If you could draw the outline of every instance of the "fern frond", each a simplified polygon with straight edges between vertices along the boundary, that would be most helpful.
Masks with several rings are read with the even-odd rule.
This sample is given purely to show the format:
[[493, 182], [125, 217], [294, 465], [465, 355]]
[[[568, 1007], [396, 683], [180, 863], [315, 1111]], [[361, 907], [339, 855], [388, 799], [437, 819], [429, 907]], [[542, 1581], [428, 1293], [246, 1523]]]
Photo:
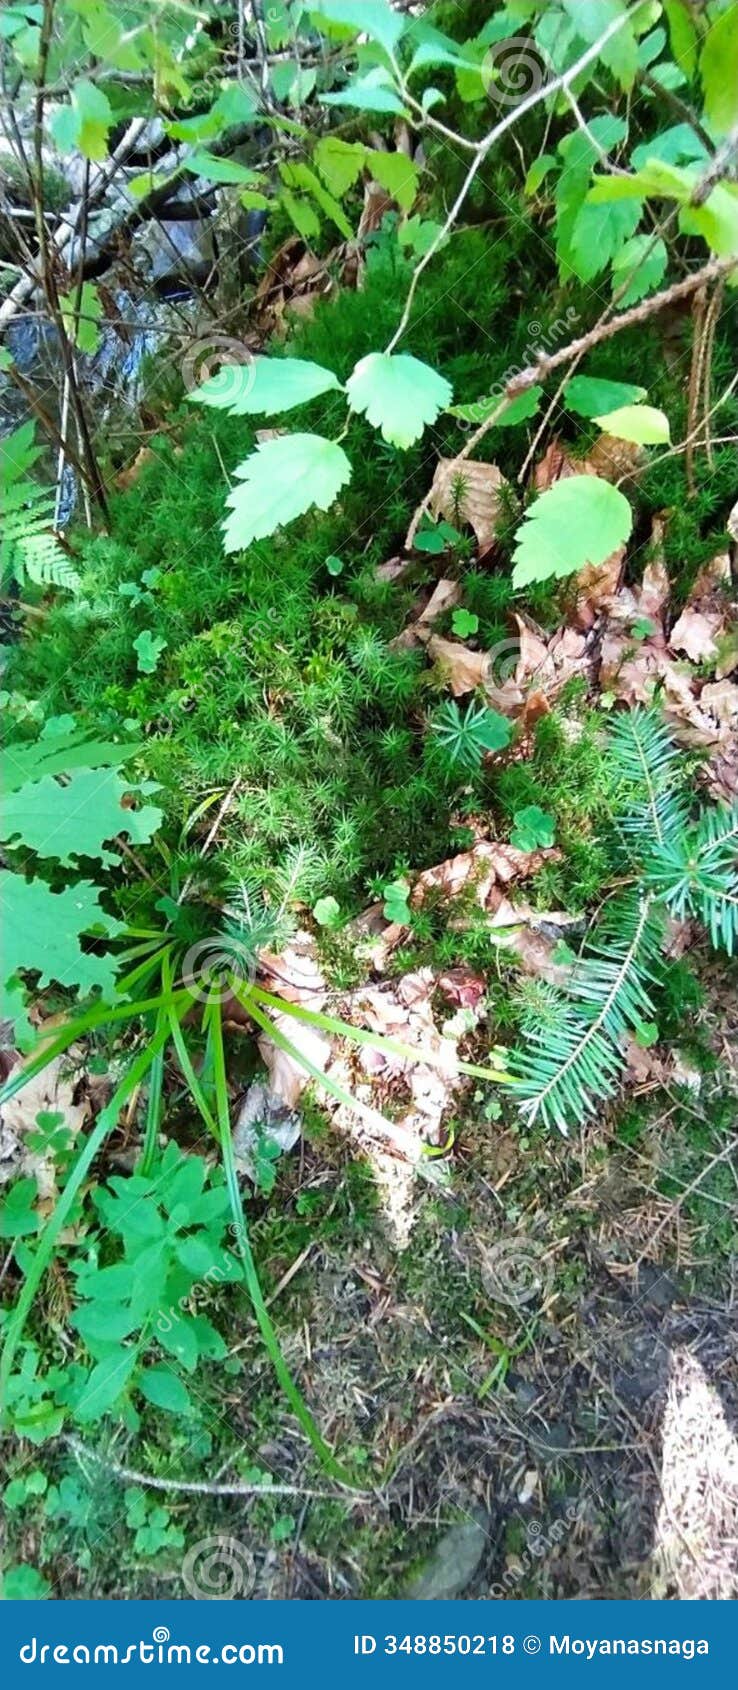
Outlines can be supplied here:
[[581, 1124], [614, 1090], [623, 1065], [622, 1044], [626, 1034], [635, 1031], [654, 1014], [649, 988], [658, 980], [663, 921], [654, 897], [626, 896], [614, 901], [606, 917], [599, 923], [587, 950], [575, 965], [565, 986], [554, 990], [560, 1007], [557, 1024], [524, 1023], [526, 1046], [512, 1057], [513, 1091], [529, 1124], [539, 1118], [545, 1126], [555, 1126], [566, 1136], [571, 1123]]
[[716, 806], [705, 810], [697, 824], [684, 830], [678, 837], [653, 852], [646, 866], [646, 882], [677, 919], [696, 917], [705, 925], [716, 948], [724, 948], [731, 956], [738, 946], [738, 805]]
[[75, 593], [80, 587], [80, 578], [51, 529], [54, 516], [54, 498], [47, 490], [26, 479], [4, 488], [0, 497], [0, 516], [2, 523], [0, 534], [0, 578], [12, 576], [21, 584], [26, 577], [42, 586], [54, 585]]
[[618, 819], [630, 851], [638, 855], [656, 845], [662, 846], [681, 832], [688, 823], [687, 799], [680, 787], [680, 767], [679, 752], [661, 715], [655, 709], [637, 708], [617, 717], [612, 726], [609, 743], [611, 768], [621, 791], [622, 813]]

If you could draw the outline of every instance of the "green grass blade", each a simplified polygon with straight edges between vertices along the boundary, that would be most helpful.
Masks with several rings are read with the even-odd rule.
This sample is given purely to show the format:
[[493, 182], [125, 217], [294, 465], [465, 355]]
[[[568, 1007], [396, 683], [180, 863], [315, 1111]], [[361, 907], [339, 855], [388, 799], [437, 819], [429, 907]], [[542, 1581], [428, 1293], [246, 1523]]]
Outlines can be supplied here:
[[[436, 1053], [408, 1045], [399, 1040], [358, 1028], [342, 1020], [291, 1002], [284, 1000], [256, 985], [251, 985], [248, 989], [250, 995], [263, 1004], [292, 1016], [311, 1025], [360, 1045], [366, 1045], [414, 1061], [421, 1061], [430, 1065], [445, 1068], [444, 1058]], [[455, 1066], [459, 1072], [494, 1081], [504, 1081], [509, 1078], [503, 1070], [482, 1067], [455, 1060]]]
[[260, 1332], [280, 1385], [301, 1427], [325, 1468], [339, 1483], [356, 1489], [350, 1474], [337, 1459], [323, 1438], [285, 1362], [276, 1332], [265, 1303], [253, 1256], [238, 1180], [231, 1130], [223, 1047], [221, 1005], [213, 1003], [208, 1012], [217, 1107], [223, 1162], [237, 1242], [244, 1269], [245, 1282]]
[[373, 1131], [391, 1142], [414, 1162], [418, 1160], [420, 1146], [415, 1137], [405, 1129], [389, 1120], [378, 1111], [364, 1104], [332, 1078], [311, 1062], [309, 1058], [293, 1044], [276, 1024], [262, 1012], [252, 1000], [249, 987], [241, 991], [234, 986], [234, 993], [257, 1025], [317, 1083], [339, 1102], [361, 1118]]
[[[219, 1142], [220, 1130], [209, 1106], [201, 1083], [195, 1072], [187, 1047], [180, 1019], [174, 1007], [174, 996], [172, 989], [171, 961], [168, 956], [162, 963], [162, 976], [164, 987], [171, 995], [167, 1011], [172, 1040], [182, 1072], [194, 1101], [208, 1129]], [[191, 994], [187, 993], [188, 1007], [193, 1001]]]
[[[144, 1141], [137, 1169], [138, 1174], [142, 1177], [148, 1177], [152, 1173], [155, 1163], [162, 1112], [165, 1046], [163, 1042], [157, 1050], [151, 1065]], [[157, 1015], [154, 1033], [154, 1038], [168, 1026], [168, 1018], [164, 1009], [160, 1009]]]
[[[151, 998], [114, 1007], [103, 1005], [96, 1006], [74, 1020], [63, 1024], [55, 1036], [42, 1041], [40, 1049], [19, 1068], [14, 1070], [0, 1089], [0, 1107], [16, 1095], [53, 1060], [79, 1038], [100, 1026], [133, 1019], [159, 1009], [168, 1000], [160, 994]], [[173, 1003], [189, 1001], [189, 994], [184, 990], [173, 995]]]

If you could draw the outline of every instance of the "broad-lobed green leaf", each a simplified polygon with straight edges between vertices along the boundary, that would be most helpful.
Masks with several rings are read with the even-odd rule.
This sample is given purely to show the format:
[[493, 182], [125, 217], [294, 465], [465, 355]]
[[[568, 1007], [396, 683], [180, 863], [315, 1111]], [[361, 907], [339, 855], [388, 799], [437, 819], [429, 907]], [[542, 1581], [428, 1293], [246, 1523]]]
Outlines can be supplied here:
[[38, 971], [40, 986], [56, 982], [86, 994], [98, 987], [109, 1002], [114, 994], [115, 967], [112, 958], [82, 951], [80, 938], [92, 931], [111, 936], [121, 931], [120, 924], [103, 909], [99, 902], [100, 889], [89, 881], [82, 881], [55, 893], [40, 879], [28, 881], [21, 875], [3, 869], [0, 873], [0, 913], [2, 917], [2, 979], [7, 982], [21, 971]]
[[227, 502], [232, 511], [224, 523], [225, 551], [232, 552], [244, 549], [255, 540], [270, 535], [314, 506], [323, 511], [332, 504], [341, 488], [351, 479], [351, 465], [341, 446], [319, 435], [300, 433], [283, 436], [264, 442], [235, 471], [242, 484], [230, 492]]
[[371, 151], [361, 143], [344, 141], [338, 136], [328, 134], [320, 139], [315, 148], [314, 160], [331, 193], [340, 199], [357, 181]]
[[0, 819], [0, 840], [10, 845], [21, 843], [43, 858], [53, 858], [68, 866], [78, 857], [95, 857], [109, 865], [120, 862], [120, 853], [105, 848], [105, 843], [124, 833], [134, 845], [148, 843], [160, 825], [163, 812], [151, 804], [132, 809], [129, 800], [132, 794], [147, 795], [158, 788], [150, 783], [138, 786], [124, 779], [114, 769], [80, 769], [69, 775], [63, 786], [51, 774], [25, 785], [17, 792], [6, 797]]
[[514, 556], [513, 587], [518, 589], [531, 583], [568, 575], [588, 565], [597, 566], [628, 539], [632, 526], [632, 512], [628, 501], [620, 491], [598, 476], [577, 475], [558, 481], [535, 501], [517, 532]]
[[373, 427], [380, 429], [383, 438], [391, 444], [406, 449], [420, 438], [426, 425], [434, 422], [440, 411], [448, 406], [452, 398], [452, 389], [448, 381], [426, 364], [411, 356], [403, 354], [372, 353], [359, 361], [346, 384], [351, 408], [364, 415]]

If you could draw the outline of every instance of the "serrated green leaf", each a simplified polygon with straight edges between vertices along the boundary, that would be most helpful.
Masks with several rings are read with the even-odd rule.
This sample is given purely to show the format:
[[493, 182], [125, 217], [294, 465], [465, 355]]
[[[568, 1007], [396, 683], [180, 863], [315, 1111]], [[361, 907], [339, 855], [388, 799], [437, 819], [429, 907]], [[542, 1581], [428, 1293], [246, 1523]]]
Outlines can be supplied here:
[[653, 241], [652, 235], [640, 234], [629, 239], [612, 260], [612, 283], [613, 293], [618, 292], [628, 276], [634, 272], [628, 286], [618, 301], [619, 308], [624, 309], [651, 293], [658, 287], [666, 271], [668, 256], [665, 243], [660, 239]]
[[370, 72], [367, 76], [355, 79], [339, 91], [320, 96], [320, 103], [324, 105], [353, 108], [362, 111], [391, 114], [406, 116], [406, 111], [402, 101], [392, 84], [388, 84], [385, 80], [377, 80]]
[[253, 454], [238, 467], [235, 473], [243, 484], [232, 490], [227, 501], [232, 511], [224, 525], [226, 553], [244, 549], [256, 539], [266, 537], [315, 506], [322, 511], [332, 504], [341, 488], [351, 479], [351, 465], [343, 449], [336, 443], [318, 435], [302, 433], [284, 436], [261, 443]]
[[738, 254], [738, 184], [726, 182], [716, 185], [703, 205], [699, 206], [685, 205], [680, 209], [679, 220], [680, 231], [687, 234], [697, 234], [704, 238], [711, 250], [723, 258]]
[[157, 1325], [155, 1336], [159, 1344], [170, 1354], [189, 1372], [194, 1372], [199, 1356], [199, 1346], [197, 1332], [191, 1317], [181, 1315], [175, 1319], [169, 1330]]
[[136, 1381], [137, 1385], [144, 1397], [156, 1407], [171, 1413], [190, 1415], [193, 1410], [192, 1401], [182, 1380], [171, 1369], [163, 1367], [149, 1367], [143, 1370]]
[[133, 1331], [137, 1323], [129, 1307], [101, 1300], [100, 1302], [93, 1302], [75, 1312], [70, 1318], [70, 1323], [80, 1334], [87, 1344], [108, 1343], [119, 1343]]
[[648, 196], [672, 198], [685, 205], [691, 199], [697, 177], [694, 170], [686, 169], [655, 157], [647, 160], [638, 171], [631, 175], [595, 176], [586, 197], [589, 205], [598, 205], [632, 199], [641, 200]]
[[113, 111], [105, 93], [93, 83], [82, 78], [72, 89], [69, 104], [60, 106], [51, 117], [49, 126], [57, 145], [63, 154], [78, 149], [88, 160], [97, 161], [107, 157], [107, 136], [113, 121]]
[[318, 169], [323, 177], [330, 192], [340, 199], [357, 181], [371, 151], [361, 143], [343, 141], [340, 137], [328, 134], [317, 143], [313, 156]]
[[594, 418], [599, 414], [613, 411], [619, 407], [636, 403], [646, 397], [647, 389], [605, 378], [576, 375], [565, 385], [563, 397], [567, 408], [586, 418]]
[[[492, 427], [512, 427], [531, 417], [537, 412], [543, 392], [541, 387], [534, 385], [506, 402]], [[501, 395], [497, 394], [463, 405], [449, 406], [449, 414], [478, 426], [487, 420], [500, 404]]]
[[579, 36], [589, 44], [594, 44], [602, 35], [611, 23], [621, 17], [624, 21], [622, 27], [609, 38], [602, 47], [599, 56], [611, 71], [626, 92], [632, 87], [638, 66], [636, 41], [633, 27], [627, 16], [627, 9], [623, 0], [562, 0], [562, 4]]
[[535, 501], [517, 532], [514, 556], [513, 587], [518, 589], [530, 583], [568, 575], [589, 564], [596, 567], [628, 539], [632, 526], [632, 510], [625, 496], [608, 482], [592, 475], [576, 475], [557, 482]]
[[605, 204], [585, 203], [580, 207], [572, 226], [565, 262], [562, 266], [562, 276], [570, 268], [582, 283], [590, 281], [614, 259], [637, 225], [641, 214], [640, 204], [634, 200], [616, 201]]
[[733, 0], [721, 14], [710, 19], [701, 54], [699, 67], [704, 96], [705, 118], [718, 133], [727, 135], [738, 121], [738, 4]]
[[120, 861], [119, 853], [105, 849], [104, 841], [113, 840], [119, 833], [127, 834], [132, 844], [148, 843], [160, 825], [163, 811], [146, 804], [137, 810], [125, 802], [129, 796], [144, 790], [125, 780], [113, 769], [82, 769], [68, 776], [63, 786], [52, 775], [28, 784], [6, 798], [0, 820], [0, 840], [10, 845], [21, 842], [42, 857], [53, 858], [64, 864], [71, 864], [76, 856], [95, 857], [110, 865]]
[[75, 1416], [83, 1422], [94, 1421], [102, 1418], [122, 1394], [128, 1384], [137, 1362], [137, 1354], [134, 1348], [115, 1351], [98, 1362], [92, 1370], [75, 1405]]
[[536, 192], [552, 169], [557, 168], [558, 162], [554, 154], [543, 153], [536, 158], [528, 169], [524, 185], [524, 192], [528, 197]]
[[359, 33], [365, 34], [378, 43], [391, 55], [405, 31], [407, 21], [402, 14], [394, 9], [389, 0], [320, 0], [319, 4], [312, 7], [312, 14], [319, 19], [345, 26]]
[[280, 201], [301, 238], [308, 244], [320, 236], [320, 220], [313, 206], [308, 200], [299, 198], [284, 185], [279, 194]]
[[380, 429], [383, 439], [399, 447], [407, 448], [420, 438], [426, 425], [433, 423], [441, 410], [447, 407], [452, 398], [451, 385], [429, 366], [411, 356], [373, 353], [359, 361], [346, 384], [351, 408], [366, 416], [371, 425]]
[[327, 391], [340, 390], [341, 384], [333, 372], [311, 361], [288, 358], [281, 359], [258, 356], [246, 364], [225, 366], [188, 397], [193, 402], [229, 410], [234, 416], [263, 413], [274, 415], [282, 413], [309, 401]]
[[393, 153], [369, 150], [367, 154], [367, 165], [372, 175], [397, 203], [403, 211], [409, 211], [417, 196], [419, 173], [418, 166], [401, 151]]
[[187, 171], [208, 181], [221, 185], [237, 185], [258, 184], [260, 180], [258, 173], [235, 160], [225, 157], [220, 157], [201, 149], [183, 160], [183, 166]]
[[445, 42], [441, 39], [422, 42], [415, 51], [407, 71], [407, 78], [420, 70], [440, 66], [446, 66], [477, 73], [477, 65], [475, 61], [466, 57], [463, 51], [449, 38]]
[[[308, 194], [316, 203], [323, 212], [336, 226], [345, 239], [350, 239], [353, 233], [352, 228], [338, 202], [321, 183], [317, 175], [302, 161], [291, 161], [279, 165], [280, 175], [287, 191], [294, 190]], [[298, 200], [297, 204], [304, 210], [304, 202]]]
[[638, 404], [625, 406], [593, 419], [603, 431], [618, 438], [641, 444], [651, 444], [668, 443], [670, 439], [669, 421], [663, 411], [651, 406]]
[[697, 31], [689, 6], [689, 0], [663, 0], [664, 10], [668, 25], [672, 57], [690, 81], [697, 62]]
[[[573, 232], [585, 201], [591, 198], [590, 185], [591, 173], [600, 156], [598, 148], [608, 153], [623, 140], [627, 132], [625, 123], [610, 113], [590, 119], [587, 134], [578, 128], [564, 136], [557, 146], [563, 166], [557, 178], [555, 189], [556, 215], [556, 249], [562, 278], [574, 268], [571, 262], [570, 249]], [[620, 176], [607, 176], [606, 181], [622, 181]], [[579, 238], [581, 244], [582, 232], [580, 225]]]

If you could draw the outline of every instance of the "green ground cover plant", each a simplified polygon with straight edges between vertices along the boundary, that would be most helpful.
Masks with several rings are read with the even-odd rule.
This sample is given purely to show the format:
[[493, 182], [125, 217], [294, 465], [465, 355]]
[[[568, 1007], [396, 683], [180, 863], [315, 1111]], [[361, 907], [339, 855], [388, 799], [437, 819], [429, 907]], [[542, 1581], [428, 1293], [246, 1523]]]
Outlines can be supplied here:
[[[704, 729], [711, 686], [733, 686], [736, 390], [737, 106], [726, 71], [738, 33], [733, 1], [611, 3], [432, 6], [417, 17], [385, 0], [275, 5], [261, 30], [212, 8], [129, 6], [125, 22], [97, 0], [47, 0], [3, 11], [0, 52], [14, 111], [37, 113], [24, 187], [31, 215], [24, 247], [2, 188], [10, 267], [0, 326], [38, 303], [61, 346], [60, 404], [48, 407], [4, 348], [0, 378], [32, 414], [3, 432], [0, 478], [3, 615], [3, 1014], [11, 1052], [0, 1105], [32, 1100], [23, 1167], [0, 1191], [8, 1302], [0, 1325], [3, 1433], [13, 1448], [5, 1499], [21, 1543], [3, 1593], [38, 1598], [57, 1551], [96, 1589], [96, 1546], [111, 1524], [94, 1468], [110, 1447], [125, 1492], [118, 1539], [135, 1593], [181, 1562], [191, 1529], [164, 1467], [168, 1439], [191, 1483], [222, 1447], [253, 1497], [259, 1531], [285, 1557], [303, 1534], [299, 1486], [278, 1499], [264, 1451], [287, 1413], [325, 1485], [306, 1530], [317, 1559], [353, 1545], [373, 1594], [389, 1592], [402, 1536], [358, 1522], [365, 1487], [395, 1484], [402, 1441], [395, 1421], [385, 1460], [348, 1409], [330, 1413], [328, 1346], [311, 1377], [296, 1349], [311, 1304], [310, 1251], [329, 1262], [382, 1234], [381, 1185], [336, 1143], [337, 1119], [380, 1143], [401, 1144], [411, 1062], [455, 1082], [440, 1135], [417, 1148], [419, 1255], [397, 1269], [405, 1296], [433, 1304], [450, 1341], [452, 1387], [482, 1404], [506, 1392], [546, 1331], [537, 1303], [491, 1324], [475, 1270], [451, 1260], [449, 1234], [488, 1226], [472, 1163], [491, 1139], [514, 1145], [513, 1231], [552, 1167], [566, 1192], [567, 1138], [584, 1147], [604, 1120], [618, 1151], [637, 1158], [656, 1128], [620, 1091], [631, 1053], [689, 1046], [699, 1074], [712, 1073], [703, 987], [668, 944], [675, 923], [729, 969], [738, 945], [738, 818], [729, 731]], [[224, 308], [224, 273], [193, 285], [195, 346], [217, 349], [200, 381], [182, 355], [150, 358], [138, 410], [107, 438], [83, 385], [117, 311], [103, 272], [66, 249], [48, 157], [77, 160], [83, 179], [80, 228], [96, 213], [91, 166], [116, 165], [126, 128], [155, 119], [164, 144], [128, 184], [116, 263], [140, 220], [161, 218], [186, 181], [220, 214], [265, 217], [257, 270]], [[658, 1190], [727, 1253], [732, 1236], [718, 1142], [678, 1081], [676, 1147], [659, 1166]], [[234, 1144], [237, 1097], [264, 1074], [265, 1047], [300, 1072], [305, 1188], [266, 1120], [258, 1122], [248, 1184]], [[351, 994], [422, 977], [448, 1053], [378, 1029]], [[56, 1074], [101, 1080], [80, 1138], [59, 1111], [35, 1108], [35, 1083]], [[526, 876], [525, 899], [500, 876], [518, 949], [500, 941], [496, 906], [480, 896], [480, 840]], [[278, 973], [293, 937], [307, 935], [326, 991], [317, 1008]], [[240, 1442], [226, 1434], [222, 1407], [247, 1367], [256, 1381]], [[707, 1204], [691, 1195], [699, 1151], [719, 1159]], [[372, 1090], [361, 1060], [403, 1063], [401, 1082]], [[348, 1052], [341, 1073], [312, 1059], [306, 1031]], [[398, 931], [381, 968], [366, 942], [383, 924]], [[696, 645], [669, 646], [682, 611], [700, 623]], [[535, 67], [530, 86], [505, 88], [522, 46]], [[74, 521], [59, 528], [68, 471], [80, 494]], [[458, 884], [437, 867], [469, 853], [474, 867]], [[585, 1270], [578, 1255], [560, 1293], [575, 1300]], [[300, 313], [299, 265], [321, 281]], [[46, 1544], [37, 1569], [22, 1544], [26, 1527]], [[403, 1351], [408, 1378], [421, 1372], [415, 1336]], [[280, 308], [263, 284], [288, 274]], [[561, 630], [577, 655], [556, 669]]]

